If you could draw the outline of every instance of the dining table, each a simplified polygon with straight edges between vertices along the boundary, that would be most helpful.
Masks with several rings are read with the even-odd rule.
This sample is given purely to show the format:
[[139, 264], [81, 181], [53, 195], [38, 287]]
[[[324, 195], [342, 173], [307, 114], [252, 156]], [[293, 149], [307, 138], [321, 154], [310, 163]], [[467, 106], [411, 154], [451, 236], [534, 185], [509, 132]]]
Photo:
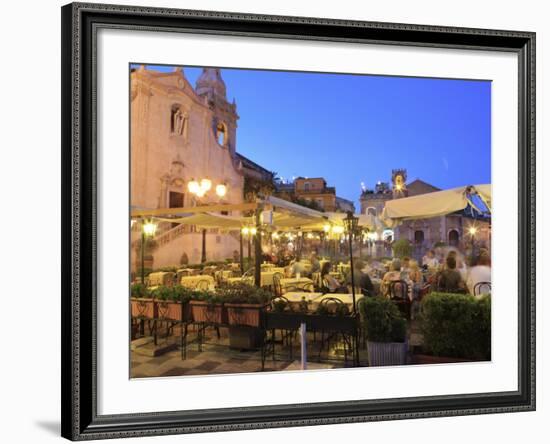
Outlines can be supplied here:
[[215, 290], [215, 282], [214, 277], [210, 275], [200, 274], [201, 275], [187, 276], [183, 276], [180, 281], [180, 284], [185, 287], [195, 289], [199, 284], [199, 282], [208, 281], [208, 290]]

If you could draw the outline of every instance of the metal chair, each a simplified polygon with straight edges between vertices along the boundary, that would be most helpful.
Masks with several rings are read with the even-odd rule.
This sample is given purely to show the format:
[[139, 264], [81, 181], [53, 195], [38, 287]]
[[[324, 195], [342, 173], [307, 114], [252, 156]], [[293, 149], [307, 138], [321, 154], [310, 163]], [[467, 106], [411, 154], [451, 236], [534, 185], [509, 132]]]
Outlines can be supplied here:
[[[484, 281], [486, 282], [479, 282], [474, 285], [473, 292], [474, 296], [477, 296], [483, 294], [491, 294], [491, 282], [490, 282]], [[488, 291], [483, 291], [483, 289], [488, 289]]]
[[208, 290], [210, 287], [210, 282], [206, 279], [202, 279], [198, 281], [195, 287], [196, 290], [205, 291], [203, 290]]
[[401, 280], [389, 281], [388, 293], [390, 299], [394, 302], [407, 319], [410, 319], [411, 303], [409, 297], [409, 286], [406, 281]]

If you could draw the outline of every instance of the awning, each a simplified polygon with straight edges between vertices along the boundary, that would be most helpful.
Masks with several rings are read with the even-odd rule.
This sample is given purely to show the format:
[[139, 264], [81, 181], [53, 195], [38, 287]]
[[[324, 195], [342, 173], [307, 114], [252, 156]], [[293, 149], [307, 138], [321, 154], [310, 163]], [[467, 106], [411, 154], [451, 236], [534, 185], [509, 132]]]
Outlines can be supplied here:
[[237, 230], [251, 221], [251, 218], [227, 216], [210, 213], [198, 213], [194, 214], [191, 214], [187, 216], [175, 218], [170, 218], [156, 217], [155, 219], [166, 222], [178, 223], [188, 225], [194, 225], [203, 228], [216, 228], [230, 230], [232, 229]]
[[397, 226], [403, 221], [417, 219], [423, 219], [441, 216], [463, 210], [469, 205], [475, 208], [477, 208], [472, 201], [472, 196], [477, 194], [491, 212], [491, 184], [483, 184], [485, 185], [465, 186], [452, 189], [428, 193], [416, 196], [391, 200], [386, 203], [382, 215], [383, 224], [389, 227]]

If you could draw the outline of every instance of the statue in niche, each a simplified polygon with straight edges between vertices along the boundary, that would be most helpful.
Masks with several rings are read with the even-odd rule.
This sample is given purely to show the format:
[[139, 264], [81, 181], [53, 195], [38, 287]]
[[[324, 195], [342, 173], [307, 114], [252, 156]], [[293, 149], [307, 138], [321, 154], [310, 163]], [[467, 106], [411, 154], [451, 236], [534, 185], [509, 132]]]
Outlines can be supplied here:
[[178, 135], [182, 135], [184, 134], [185, 124], [185, 120], [186, 120], [185, 116], [182, 111], [178, 106], [177, 108], [173, 109], [172, 114], [172, 132]]

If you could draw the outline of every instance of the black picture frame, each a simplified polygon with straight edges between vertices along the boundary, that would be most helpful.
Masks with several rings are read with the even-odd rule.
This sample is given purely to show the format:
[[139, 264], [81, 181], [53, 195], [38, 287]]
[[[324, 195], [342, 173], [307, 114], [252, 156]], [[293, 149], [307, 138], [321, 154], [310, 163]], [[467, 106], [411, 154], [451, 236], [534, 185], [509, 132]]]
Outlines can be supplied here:
[[[535, 410], [535, 33], [529, 32], [461, 28], [314, 18], [274, 16], [94, 4], [72, 3], [62, 8], [62, 245], [62, 436], [72, 440], [94, 439], [278, 427], [524, 411]], [[96, 152], [96, 111], [95, 70], [96, 30], [102, 27], [182, 32], [200, 32], [214, 34], [416, 46], [514, 52], [519, 61], [519, 131], [518, 148], [519, 170], [519, 249], [518, 390], [509, 392], [373, 400], [164, 412], [101, 416], [97, 414], [96, 347], [96, 185], [97, 175]]]

